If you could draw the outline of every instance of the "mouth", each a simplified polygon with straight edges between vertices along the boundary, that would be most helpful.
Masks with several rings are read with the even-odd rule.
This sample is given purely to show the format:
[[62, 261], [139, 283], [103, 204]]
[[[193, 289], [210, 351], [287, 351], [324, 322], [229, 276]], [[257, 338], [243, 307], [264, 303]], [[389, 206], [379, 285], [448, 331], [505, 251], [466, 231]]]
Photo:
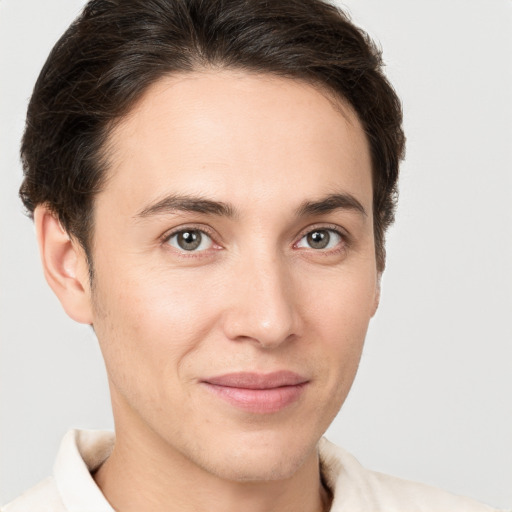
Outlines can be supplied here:
[[263, 414], [275, 413], [291, 405], [300, 398], [309, 381], [298, 374], [288, 371], [280, 371], [266, 374], [247, 372], [240, 372], [207, 378], [201, 382], [211, 393], [235, 407], [248, 412]]

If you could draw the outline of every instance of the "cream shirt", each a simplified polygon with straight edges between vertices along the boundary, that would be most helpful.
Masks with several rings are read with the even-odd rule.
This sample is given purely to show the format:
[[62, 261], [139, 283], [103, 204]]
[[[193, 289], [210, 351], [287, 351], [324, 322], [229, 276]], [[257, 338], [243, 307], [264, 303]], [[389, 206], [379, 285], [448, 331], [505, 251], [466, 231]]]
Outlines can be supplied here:
[[[331, 512], [489, 512], [498, 510], [463, 497], [459, 497], [435, 488], [370, 471], [362, 467], [354, 457], [322, 438], [319, 447], [325, 481], [334, 494]], [[65, 435], [56, 459], [53, 476], [48, 478], [9, 504], [2, 508], [0, 512], [114, 512], [91, 476], [91, 472], [98, 468], [111, 453], [114, 442], [114, 434], [110, 432], [96, 431], [72, 430]]]

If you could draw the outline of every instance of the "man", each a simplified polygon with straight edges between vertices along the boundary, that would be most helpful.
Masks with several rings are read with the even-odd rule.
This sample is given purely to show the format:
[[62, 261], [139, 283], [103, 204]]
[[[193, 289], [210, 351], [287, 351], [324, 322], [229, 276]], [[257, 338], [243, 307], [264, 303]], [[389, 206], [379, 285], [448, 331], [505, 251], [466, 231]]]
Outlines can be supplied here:
[[21, 196], [34, 216], [46, 278], [71, 318], [94, 327], [107, 365], [117, 436], [75, 431], [65, 438], [53, 477], [4, 510], [23, 510], [43, 506], [50, 510], [225, 510], [245, 508], [264, 510], [490, 510], [471, 501], [364, 470], [351, 456], [320, 439], [346, 398], [355, 375], [368, 323], [377, 308], [384, 261], [384, 232], [392, 221], [399, 160], [404, 149], [399, 101], [381, 73], [378, 51], [339, 12], [317, 1], [249, 2], [93, 1], [57, 45], [44, 68], [31, 101], [22, 151], [26, 173]]

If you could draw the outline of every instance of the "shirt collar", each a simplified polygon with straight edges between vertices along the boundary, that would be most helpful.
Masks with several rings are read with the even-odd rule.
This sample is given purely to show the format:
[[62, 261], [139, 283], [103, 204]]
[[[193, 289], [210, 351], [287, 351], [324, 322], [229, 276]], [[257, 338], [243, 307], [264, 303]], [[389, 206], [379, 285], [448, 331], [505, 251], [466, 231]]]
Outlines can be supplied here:
[[111, 452], [114, 444], [114, 433], [106, 431], [71, 430], [63, 438], [54, 466], [54, 477], [61, 498], [68, 512], [115, 512], [112, 508], [90, 474], [95, 470], [107, 459]]

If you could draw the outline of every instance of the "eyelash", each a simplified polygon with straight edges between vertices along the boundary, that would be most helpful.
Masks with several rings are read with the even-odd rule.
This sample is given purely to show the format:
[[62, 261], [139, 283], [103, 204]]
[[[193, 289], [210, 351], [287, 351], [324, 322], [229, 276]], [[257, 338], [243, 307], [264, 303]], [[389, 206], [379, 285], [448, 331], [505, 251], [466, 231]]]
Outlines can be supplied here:
[[[347, 249], [350, 244], [350, 239], [347, 233], [338, 226], [334, 225], [313, 225], [303, 230], [297, 239], [292, 245], [299, 250], [306, 249], [317, 253], [328, 255], [339, 253]], [[296, 247], [308, 235], [317, 231], [325, 231], [334, 232], [342, 241], [342, 247], [337, 247], [325, 250], [309, 248], [309, 249]], [[162, 245], [169, 245], [169, 242], [173, 236], [189, 231], [197, 231], [209, 237], [211, 240], [215, 250], [223, 249], [221, 245], [215, 241], [215, 235], [212, 230], [208, 229], [203, 225], [199, 226], [195, 225], [189, 225], [180, 227], [164, 234], [160, 239]], [[180, 255], [186, 257], [200, 257], [210, 250], [211, 248], [198, 251], [189, 251], [172, 248]]]
[[[308, 235], [318, 231], [326, 231], [333, 232], [340, 237], [341, 241], [341, 247], [336, 247], [326, 250], [309, 248], [316, 254], [329, 255], [337, 254], [346, 250], [350, 245], [350, 239], [348, 234], [337, 225], [330, 225], [320, 224], [318, 225], [308, 226], [300, 235], [297, 240], [293, 245], [294, 247], [298, 245], [300, 241], [304, 239]], [[299, 250], [302, 248], [298, 248]]]
[[[185, 226], [181, 226], [177, 228], [165, 233], [160, 239], [162, 245], [170, 245], [169, 242], [173, 236], [189, 231], [196, 231], [207, 236], [211, 239], [213, 245], [216, 246], [215, 250], [222, 248], [215, 240], [215, 236], [214, 232], [203, 225], [199, 226], [195, 225], [187, 225]], [[181, 250], [173, 248], [179, 255], [186, 257], [197, 257], [208, 251], [210, 249], [206, 249], [198, 252], [194, 251], [189, 251]]]

